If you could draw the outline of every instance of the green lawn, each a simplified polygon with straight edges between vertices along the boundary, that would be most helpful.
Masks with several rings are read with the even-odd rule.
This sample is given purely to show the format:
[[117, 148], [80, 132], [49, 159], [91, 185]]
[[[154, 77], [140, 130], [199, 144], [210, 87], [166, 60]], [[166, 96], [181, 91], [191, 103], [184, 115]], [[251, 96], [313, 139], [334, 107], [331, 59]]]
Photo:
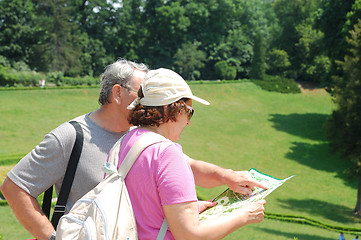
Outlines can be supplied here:
[[[361, 228], [361, 220], [353, 216], [352, 212], [356, 199], [356, 180], [350, 180], [343, 172], [348, 163], [329, 153], [329, 147], [324, 132], [323, 125], [334, 107], [329, 95], [323, 91], [316, 91], [299, 94], [283, 94], [263, 91], [251, 83], [212, 84], [191, 84], [194, 94], [210, 101], [211, 106], [204, 106], [195, 102], [193, 105], [196, 111], [191, 125], [185, 129], [180, 141], [186, 154], [194, 158], [208, 161], [228, 168], [247, 170], [253, 167], [260, 171], [278, 178], [283, 178], [293, 175], [298, 175], [266, 198], [266, 211], [272, 213], [280, 213], [304, 216], [332, 225]], [[25, 154], [41, 141], [45, 134], [63, 122], [97, 108], [98, 89], [52, 90], [42, 90], [25, 91], [0, 91], [0, 156], [6, 154]], [[230, 235], [227, 239], [294, 239], [337, 239], [339, 233], [306, 225], [267, 219], [260, 224], [247, 226]], [[3, 239], [20, 239], [15, 234], [23, 232], [13, 221], [8, 207], [0, 207], [0, 234], [4, 235]], [[200, 195], [211, 199], [226, 187], [219, 187], [215, 189], [196, 188]], [[0, 166], [0, 183], [11, 166]], [[351, 235], [346, 235], [346, 239], [352, 239]]]

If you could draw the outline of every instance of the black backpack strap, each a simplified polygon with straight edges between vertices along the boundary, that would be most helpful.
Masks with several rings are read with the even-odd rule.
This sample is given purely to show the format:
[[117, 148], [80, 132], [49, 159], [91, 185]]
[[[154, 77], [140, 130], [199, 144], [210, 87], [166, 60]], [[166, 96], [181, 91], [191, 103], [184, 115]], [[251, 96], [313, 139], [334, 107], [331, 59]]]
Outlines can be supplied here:
[[[68, 164], [64, 177], [62, 185], [58, 196], [58, 200], [54, 210], [53, 216], [51, 222], [56, 229], [56, 227], [61, 216], [65, 213], [66, 209], [66, 204], [71, 188], [79, 160], [82, 151], [83, 143], [83, 132], [81, 127], [79, 123], [75, 121], [68, 122], [73, 125], [76, 131], [76, 139], [72, 151]], [[43, 206], [42, 208], [44, 212], [49, 218], [51, 205], [51, 200], [52, 196], [53, 186], [51, 186], [44, 194]]]
[[47, 217], [48, 219], [50, 215], [51, 203], [53, 190], [53, 186], [49, 187], [44, 193], [43, 202], [42, 206], [42, 210]]

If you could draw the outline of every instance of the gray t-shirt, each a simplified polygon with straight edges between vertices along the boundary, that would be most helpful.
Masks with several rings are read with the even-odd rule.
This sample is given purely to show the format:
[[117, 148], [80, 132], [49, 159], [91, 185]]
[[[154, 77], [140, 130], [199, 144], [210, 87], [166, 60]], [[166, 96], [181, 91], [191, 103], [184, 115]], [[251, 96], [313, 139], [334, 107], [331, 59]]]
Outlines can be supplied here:
[[[44, 137], [44, 140], [22, 159], [19, 162], [7, 175], [13, 182], [32, 196], [37, 197], [51, 186], [55, 184], [56, 192], [59, 193], [65, 172], [76, 137], [75, 129], [70, 123], [66, 122], [59, 126]], [[115, 143], [126, 132], [118, 133], [109, 131], [101, 127], [89, 118], [89, 113], [73, 119], [79, 123], [83, 129], [84, 137], [83, 147], [73, 183], [67, 204], [67, 210], [68, 212], [75, 202], [98, 184], [104, 178], [104, 173], [101, 169], [103, 163], [107, 160], [107, 156], [111, 148]]]

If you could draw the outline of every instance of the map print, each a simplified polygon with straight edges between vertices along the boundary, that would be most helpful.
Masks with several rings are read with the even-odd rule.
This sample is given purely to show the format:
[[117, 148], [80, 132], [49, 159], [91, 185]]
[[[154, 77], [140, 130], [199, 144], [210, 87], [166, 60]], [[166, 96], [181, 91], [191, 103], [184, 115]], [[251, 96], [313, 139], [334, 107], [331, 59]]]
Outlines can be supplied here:
[[245, 195], [231, 191], [229, 188], [222, 193], [213, 200], [213, 202], [217, 201], [217, 205], [213, 207], [206, 210], [200, 214], [200, 220], [204, 220], [212, 217], [221, 216], [225, 215], [236, 210], [249, 203], [258, 201], [263, 199], [273, 191], [279, 187], [285, 182], [295, 176], [295, 175], [289, 177], [284, 179], [278, 179], [267, 175], [260, 172], [253, 168], [249, 170], [253, 178], [265, 185], [270, 189], [266, 190], [256, 187], [251, 194]]

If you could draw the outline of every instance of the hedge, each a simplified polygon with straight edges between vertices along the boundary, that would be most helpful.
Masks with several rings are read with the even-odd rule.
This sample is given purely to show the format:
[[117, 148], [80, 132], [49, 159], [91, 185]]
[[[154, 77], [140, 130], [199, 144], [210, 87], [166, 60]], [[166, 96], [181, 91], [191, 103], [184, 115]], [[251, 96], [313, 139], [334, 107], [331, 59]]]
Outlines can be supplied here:
[[320, 221], [316, 220], [306, 217], [294, 215], [284, 214], [272, 213], [266, 212], [265, 214], [265, 218], [288, 222], [303, 224], [305, 224], [320, 228], [326, 229], [331, 231], [347, 233], [348, 234], [356, 235], [360, 235], [361, 233], [361, 228], [348, 227], [331, 225], [332, 224], [327, 224]]
[[259, 86], [264, 90], [269, 91], [284, 93], [301, 93], [301, 89], [299, 88], [297, 83], [294, 80], [279, 76], [272, 76], [268, 75], [263, 79], [265, 80], [260, 80], [252, 79], [252, 82]]
[[45, 79], [47, 84], [52, 83], [49, 85], [58, 86], [94, 86], [98, 85], [100, 81], [99, 77], [92, 77], [88, 76], [82, 77], [66, 77], [60, 72], [51, 72], [46, 74], [35, 72], [24, 72], [26, 71], [19, 72], [12, 69], [7, 68], [0, 65], [0, 87], [14, 87], [18, 88], [27, 87], [39, 87], [39, 79]]

